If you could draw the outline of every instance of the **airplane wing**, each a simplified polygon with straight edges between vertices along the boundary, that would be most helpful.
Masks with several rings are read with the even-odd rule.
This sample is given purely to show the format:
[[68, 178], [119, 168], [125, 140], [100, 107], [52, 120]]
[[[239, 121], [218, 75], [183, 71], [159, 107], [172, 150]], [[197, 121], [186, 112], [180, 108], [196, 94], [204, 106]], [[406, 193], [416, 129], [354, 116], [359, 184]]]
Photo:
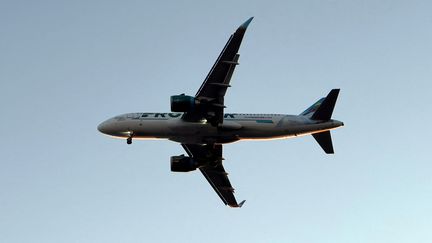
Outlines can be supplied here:
[[234, 34], [232, 34], [201, 86], [195, 96], [196, 100], [205, 105], [203, 110], [192, 112], [187, 112], [183, 118], [186, 120], [198, 120], [204, 118], [208, 120], [211, 124], [215, 126], [218, 124], [223, 122], [223, 110], [225, 107], [224, 102], [224, 98], [227, 88], [230, 87], [230, 80], [234, 71], [235, 67], [238, 63], [239, 56], [238, 51], [246, 30], [253, 18], [252, 16], [236, 30]]
[[199, 169], [210, 184], [225, 204], [231, 207], [241, 207], [245, 201], [238, 204], [234, 196], [234, 189], [231, 185], [228, 176], [222, 164], [222, 145], [208, 145], [186, 144], [181, 144], [189, 156], [197, 161], [202, 165]]

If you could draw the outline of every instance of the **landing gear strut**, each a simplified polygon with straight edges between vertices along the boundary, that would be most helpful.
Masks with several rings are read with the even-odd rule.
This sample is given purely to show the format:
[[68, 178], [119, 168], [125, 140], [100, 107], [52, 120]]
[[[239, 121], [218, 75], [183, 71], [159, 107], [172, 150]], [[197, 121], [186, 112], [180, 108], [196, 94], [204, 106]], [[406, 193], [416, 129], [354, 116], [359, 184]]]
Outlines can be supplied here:
[[130, 131], [129, 136], [127, 139], [127, 144], [132, 144], [132, 142], [133, 132], [131, 132]]

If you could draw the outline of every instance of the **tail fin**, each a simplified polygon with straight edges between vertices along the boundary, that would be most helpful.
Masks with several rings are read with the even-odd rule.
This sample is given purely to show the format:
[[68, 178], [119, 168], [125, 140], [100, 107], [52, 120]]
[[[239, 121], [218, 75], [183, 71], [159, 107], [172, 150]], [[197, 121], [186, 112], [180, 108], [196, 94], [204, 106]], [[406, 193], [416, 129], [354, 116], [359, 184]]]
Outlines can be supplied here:
[[321, 104], [311, 117], [312, 120], [326, 120], [324, 121], [330, 120], [333, 112], [334, 108], [340, 89], [333, 89], [322, 102]]
[[332, 89], [327, 96], [322, 98], [300, 114], [301, 115], [306, 116], [314, 120], [330, 120], [340, 89]]
[[[331, 119], [334, 108], [340, 89], [334, 89], [329, 92], [326, 98], [322, 98], [317, 102], [302, 113], [300, 115], [306, 116], [313, 120], [327, 121]], [[330, 131], [325, 131], [319, 133], [311, 134], [314, 138], [325, 152], [325, 153], [329, 154], [333, 154], [334, 152]]]
[[324, 97], [322, 98], [316, 102], [311, 106], [301, 113], [300, 115], [305, 116], [311, 117], [317, 110], [325, 99]]

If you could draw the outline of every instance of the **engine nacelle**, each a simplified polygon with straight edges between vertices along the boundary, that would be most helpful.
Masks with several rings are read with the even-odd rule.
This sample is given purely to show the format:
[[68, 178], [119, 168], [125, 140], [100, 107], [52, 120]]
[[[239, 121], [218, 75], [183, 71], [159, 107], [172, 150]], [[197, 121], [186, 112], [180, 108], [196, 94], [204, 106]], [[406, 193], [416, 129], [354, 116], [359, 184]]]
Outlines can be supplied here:
[[197, 105], [198, 105], [198, 101], [193, 97], [182, 94], [183, 95], [175, 95], [170, 97], [171, 111], [174, 112], [186, 112], [194, 110]]
[[198, 163], [191, 158], [183, 155], [179, 156], [172, 156], [170, 160], [171, 167], [171, 171], [174, 172], [187, 172], [192, 171], [197, 169]]

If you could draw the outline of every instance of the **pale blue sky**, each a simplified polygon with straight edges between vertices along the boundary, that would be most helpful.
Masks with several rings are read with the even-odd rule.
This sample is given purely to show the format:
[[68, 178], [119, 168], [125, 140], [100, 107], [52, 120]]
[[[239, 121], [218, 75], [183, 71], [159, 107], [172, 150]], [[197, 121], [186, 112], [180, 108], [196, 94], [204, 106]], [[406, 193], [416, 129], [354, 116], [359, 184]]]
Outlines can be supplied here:
[[[1, 110], [0, 171], [0, 242], [294, 242], [298, 243], [321, 242], [432, 242], [432, 168], [430, 156], [431, 121], [432, 33], [432, 4], [428, 1], [119, 1], [3, 1], [0, 5], [0, 103]], [[169, 156], [185, 153], [179, 145], [168, 141], [137, 141], [129, 147], [125, 141], [108, 138], [95, 129], [100, 122], [119, 113], [146, 111], [169, 111], [169, 96], [180, 93], [195, 94], [230, 34], [250, 16], [255, 16], [246, 34], [240, 51], [241, 57], [226, 98], [227, 112], [279, 113], [298, 114], [333, 88], [342, 88], [333, 118], [344, 121], [345, 127], [332, 132], [336, 155], [325, 155], [312, 137], [262, 142], [241, 142], [225, 146], [225, 164], [239, 200], [248, 200], [241, 210], [225, 207], [199, 172], [176, 174], [169, 171]]]

